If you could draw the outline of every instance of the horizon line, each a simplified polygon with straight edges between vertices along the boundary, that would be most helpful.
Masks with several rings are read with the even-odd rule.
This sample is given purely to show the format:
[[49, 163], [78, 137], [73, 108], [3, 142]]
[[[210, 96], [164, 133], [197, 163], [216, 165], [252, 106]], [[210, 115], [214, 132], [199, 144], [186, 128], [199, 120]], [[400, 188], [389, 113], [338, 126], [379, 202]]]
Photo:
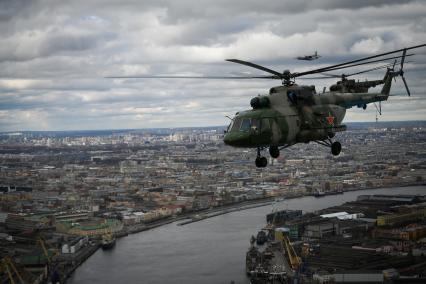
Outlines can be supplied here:
[[[147, 130], [162, 129], [167, 130], [167, 129], [171, 130], [176, 129], [207, 128], [223, 128], [228, 126], [226, 125], [213, 125], [211, 126], [189, 126], [167, 127], [160, 127], [138, 128], [122, 128], [100, 129], [82, 129], [60, 130], [16, 130], [0, 131], [1, 134], [5, 133], [24, 132], [79, 132], [102, 131], [128, 131]], [[394, 121], [355, 121], [344, 123], [346, 124], [365, 123], [365, 124], [388, 123], [392, 123], [396, 122], [398, 123], [405, 122], [409, 123], [410, 122], [426, 122], [426, 120], [396, 120]]]

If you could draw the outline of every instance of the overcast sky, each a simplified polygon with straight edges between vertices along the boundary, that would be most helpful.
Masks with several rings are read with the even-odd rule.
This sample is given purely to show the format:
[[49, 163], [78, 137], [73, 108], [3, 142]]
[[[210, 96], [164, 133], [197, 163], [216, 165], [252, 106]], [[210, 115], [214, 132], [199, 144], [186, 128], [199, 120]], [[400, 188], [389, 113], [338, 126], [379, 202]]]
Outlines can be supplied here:
[[[151, 75], [265, 75], [260, 71], [223, 60], [227, 58], [236, 58], [262, 64], [276, 70], [301, 71], [368, 55], [426, 43], [426, 1], [325, 0], [321, 1], [287, 0], [214, 0], [97, 0], [50, 1], [0, 0], [0, 131], [31, 130], [67, 130], [201, 126], [226, 125], [229, 121], [225, 116], [249, 108], [250, 99], [258, 94], [266, 94], [271, 86], [279, 85], [281, 81], [257, 80], [218, 80], [106, 79], [104, 76]], [[384, 113], [380, 120], [426, 120], [426, 48], [413, 51], [417, 55], [410, 58], [411, 63], [405, 65], [405, 74], [413, 96], [407, 97], [400, 79], [392, 86], [391, 94], [396, 95], [383, 105]], [[358, 109], [349, 109], [345, 121], [375, 121], [375, 111], [372, 105], [365, 111]], [[323, 58], [309, 63], [298, 61], [293, 57], [314, 53], [316, 49]], [[318, 91], [336, 80], [299, 80], [299, 84], [315, 84]], [[383, 78], [384, 70], [363, 75], [354, 78], [362, 80]]]

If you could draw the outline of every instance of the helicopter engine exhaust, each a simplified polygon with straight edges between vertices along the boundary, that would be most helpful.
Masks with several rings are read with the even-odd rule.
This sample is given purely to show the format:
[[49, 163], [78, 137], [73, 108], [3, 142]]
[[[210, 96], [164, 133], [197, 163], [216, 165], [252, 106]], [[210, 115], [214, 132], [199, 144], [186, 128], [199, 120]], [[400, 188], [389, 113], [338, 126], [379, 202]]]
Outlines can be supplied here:
[[270, 106], [270, 101], [268, 97], [266, 96], [259, 96], [252, 99], [251, 98], [250, 104], [253, 109], [255, 109], [266, 108]]

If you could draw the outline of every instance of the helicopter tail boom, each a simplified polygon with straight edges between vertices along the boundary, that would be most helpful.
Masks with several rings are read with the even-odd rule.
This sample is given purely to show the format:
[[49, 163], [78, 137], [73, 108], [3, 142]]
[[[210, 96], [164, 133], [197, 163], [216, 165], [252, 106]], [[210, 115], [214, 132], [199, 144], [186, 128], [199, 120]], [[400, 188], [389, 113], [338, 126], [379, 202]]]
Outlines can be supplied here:
[[388, 69], [384, 77], [383, 82], [384, 84], [382, 88], [381, 93], [382, 95], [389, 96], [390, 91], [392, 83], [392, 78], [394, 77], [392, 72], [391, 69]]

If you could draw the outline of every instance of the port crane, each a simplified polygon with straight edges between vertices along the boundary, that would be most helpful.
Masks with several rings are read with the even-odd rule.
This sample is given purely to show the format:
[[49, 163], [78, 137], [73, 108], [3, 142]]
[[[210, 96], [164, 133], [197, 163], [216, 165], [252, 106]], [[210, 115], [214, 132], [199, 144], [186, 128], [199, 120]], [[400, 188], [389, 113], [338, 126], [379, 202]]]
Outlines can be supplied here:
[[32, 283], [34, 280], [34, 275], [32, 274], [24, 268], [19, 266], [10, 256], [4, 256], [0, 261], [0, 279], [1, 283], [5, 283], [4, 280], [8, 279], [9, 283], [14, 284], [20, 283], [18, 284]]
[[54, 250], [53, 253], [52, 257], [50, 252], [49, 254], [50, 249], [47, 248], [46, 242], [42, 236], [40, 234], [37, 238], [36, 243], [42, 250], [44, 255], [45, 255], [48, 265], [50, 265], [52, 261], [52, 258], [58, 254], [57, 250]]
[[296, 272], [302, 263], [302, 261], [300, 257], [299, 257], [291, 244], [288, 234], [289, 230], [284, 228], [276, 228], [275, 231], [275, 240], [280, 241], [283, 249], [289, 261], [291, 268]]
[[282, 249], [287, 257], [289, 261], [291, 268], [296, 271], [300, 266], [302, 264], [302, 260], [301, 259], [297, 254], [292, 245], [288, 236], [289, 230], [290, 229], [284, 228], [276, 228], [275, 224], [277, 212], [274, 212], [273, 219], [271, 223], [266, 226], [266, 229], [271, 230], [275, 232], [274, 236], [276, 241], [280, 241], [280, 242]]

